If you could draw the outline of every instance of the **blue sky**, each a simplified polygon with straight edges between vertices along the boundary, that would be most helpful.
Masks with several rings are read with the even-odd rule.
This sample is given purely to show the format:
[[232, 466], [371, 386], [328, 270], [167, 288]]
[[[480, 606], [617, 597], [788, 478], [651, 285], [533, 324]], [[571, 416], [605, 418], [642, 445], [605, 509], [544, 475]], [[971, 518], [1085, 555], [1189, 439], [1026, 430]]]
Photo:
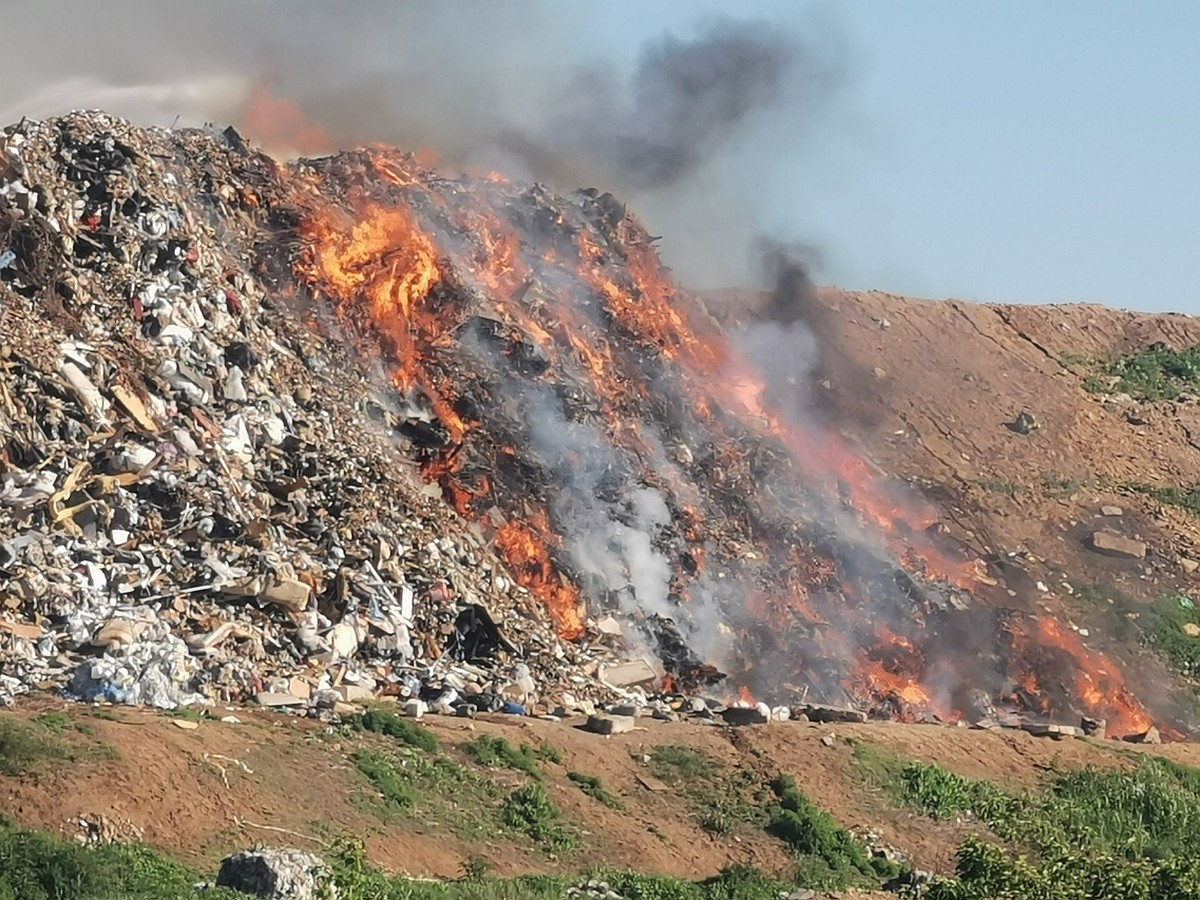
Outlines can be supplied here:
[[[819, 280], [851, 288], [986, 301], [1037, 302], [1093, 301], [1134, 309], [1200, 313], [1200, 49], [1200, 2], [1160, 2], [1148, 4], [1006, 2], [995, 4], [870, 0], [849, 3], [749, 2], [734, 4], [694, 1], [645, 4], [635, 29], [679, 28], [705, 12], [765, 17], [810, 27], [813, 20], [833, 22], [849, 61], [847, 83], [821, 134], [797, 150], [772, 217], [820, 250]], [[598, 24], [597, 39], [619, 41], [630, 29], [630, 6], [619, 4]]]

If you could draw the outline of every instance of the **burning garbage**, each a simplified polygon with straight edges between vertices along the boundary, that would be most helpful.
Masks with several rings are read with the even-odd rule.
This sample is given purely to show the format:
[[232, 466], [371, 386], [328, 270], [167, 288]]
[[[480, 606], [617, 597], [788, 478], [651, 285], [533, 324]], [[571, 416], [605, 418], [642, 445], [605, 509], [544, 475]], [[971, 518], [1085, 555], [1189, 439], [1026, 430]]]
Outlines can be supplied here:
[[[745, 723], [785, 719], [965, 721], [1008, 714], [1103, 719], [1114, 736], [1146, 732], [1152, 723], [1114, 664], [1047, 619], [1012, 606], [977, 564], [942, 542], [932, 508], [879, 474], [836, 433], [805, 417], [800, 368], [781, 381], [764, 362], [799, 351], [800, 327], [791, 313], [740, 330], [721, 324], [660, 265], [652, 237], [613, 196], [588, 189], [566, 197], [494, 176], [445, 176], [394, 150], [359, 151], [283, 165], [251, 151], [234, 131], [139, 129], [97, 112], [9, 127], [0, 158], [0, 242], [5, 324], [0, 367], [0, 698], [43, 687], [90, 699], [163, 705], [251, 700], [329, 711], [361, 697], [396, 696], [417, 710], [595, 711], [617, 698], [673, 715], [692, 707], [681, 695], [711, 696], [694, 714]], [[778, 291], [803, 289], [793, 276]]]

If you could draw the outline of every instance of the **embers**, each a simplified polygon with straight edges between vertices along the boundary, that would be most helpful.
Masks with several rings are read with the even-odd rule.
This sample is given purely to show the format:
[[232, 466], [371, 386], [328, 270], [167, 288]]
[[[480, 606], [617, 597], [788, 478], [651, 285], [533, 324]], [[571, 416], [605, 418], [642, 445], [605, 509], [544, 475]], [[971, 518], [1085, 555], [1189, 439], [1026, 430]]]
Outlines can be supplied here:
[[728, 677], [713, 666], [704, 663], [689, 647], [673, 620], [658, 615], [650, 615], [643, 622], [649, 636], [656, 642], [658, 653], [667, 673], [672, 679], [677, 689], [690, 692], [719, 683]]

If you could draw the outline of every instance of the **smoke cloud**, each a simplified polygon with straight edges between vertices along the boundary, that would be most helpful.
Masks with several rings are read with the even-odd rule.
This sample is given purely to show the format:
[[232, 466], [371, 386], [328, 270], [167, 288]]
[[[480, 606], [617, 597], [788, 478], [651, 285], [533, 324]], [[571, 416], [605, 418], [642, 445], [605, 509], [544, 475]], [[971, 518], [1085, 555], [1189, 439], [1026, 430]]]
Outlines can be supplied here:
[[[636, 2], [606, 4], [603, 9], [538, 0], [488, 4], [451, 0], [369, 0], [335, 5], [317, 0], [217, 0], [166, 7], [156, 0], [114, 0], [101, 6], [81, 0], [48, 0], [25, 9], [8, 26], [5, 93], [0, 100], [0, 123], [98, 106], [146, 125], [242, 124], [255, 137], [273, 139], [273, 152], [309, 154], [375, 143], [435, 152], [444, 164], [494, 169], [566, 190], [588, 185], [612, 191], [631, 204], [664, 239], [663, 254], [684, 280], [699, 287], [745, 283], [752, 272], [747, 248], [766, 204], [778, 202], [780, 168], [833, 105], [844, 78], [841, 43], [828, 25], [785, 10], [773, 19], [698, 19], [687, 5], [661, 6], [657, 20]], [[328, 136], [327, 147], [316, 146], [313, 135]]]

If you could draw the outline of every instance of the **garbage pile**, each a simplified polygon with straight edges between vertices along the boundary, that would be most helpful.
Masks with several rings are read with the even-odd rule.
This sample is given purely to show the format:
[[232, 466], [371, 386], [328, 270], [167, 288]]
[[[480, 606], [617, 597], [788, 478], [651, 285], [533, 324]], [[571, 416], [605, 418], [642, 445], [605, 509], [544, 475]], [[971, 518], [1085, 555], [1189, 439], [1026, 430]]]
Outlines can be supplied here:
[[[566, 196], [494, 176], [448, 175], [385, 148], [281, 164], [251, 149], [233, 129], [141, 129], [100, 112], [7, 127], [0, 150], [0, 704], [34, 688], [97, 701], [164, 706], [252, 702], [326, 716], [349, 711], [355, 701], [394, 696], [411, 712], [560, 714], [632, 706], [738, 724], [781, 720], [816, 703], [854, 715], [917, 721], [970, 721], [1002, 715], [1105, 719], [1112, 734], [1144, 733], [1152, 723], [1115, 664], [1048, 616], [1015, 607], [1007, 591], [943, 540], [934, 511], [875, 472], [858, 452], [796, 405], [807, 375], [795, 367], [797, 299], [781, 288], [769, 317], [733, 334], [673, 282], [644, 227], [611, 195], [588, 189]], [[629, 714], [596, 718], [607, 734], [633, 725]]]
[[377, 375], [343, 343], [326, 341], [256, 278], [257, 240], [272, 212], [265, 188], [278, 176], [277, 163], [247, 148], [235, 131], [142, 129], [100, 112], [81, 112], [42, 122], [23, 121], [4, 130], [0, 148], [0, 706], [31, 690], [58, 691], [86, 700], [165, 707], [254, 701], [319, 713], [365, 697], [422, 698], [449, 711], [470, 697], [473, 708], [531, 712], [560, 702], [567, 686], [578, 699], [607, 696], [605, 686], [582, 673], [591, 651], [559, 640], [539, 603], [517, 586], [477, 534], [422, 485], [375, 406]]

